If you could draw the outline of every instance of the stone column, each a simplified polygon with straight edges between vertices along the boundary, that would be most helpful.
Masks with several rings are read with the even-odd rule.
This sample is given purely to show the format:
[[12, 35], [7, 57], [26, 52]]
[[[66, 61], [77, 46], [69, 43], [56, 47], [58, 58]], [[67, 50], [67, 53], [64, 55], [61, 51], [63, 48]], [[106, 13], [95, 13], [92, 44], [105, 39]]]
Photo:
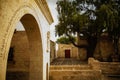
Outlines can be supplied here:
[[[31, 50], [30, 55], [30, 70], [29, 68], [30, 75], [29, 76], [30, 80], [43, 80], [43, 53], [41, 53], [42, 49], [41, 51], [42, 47], [41, 49], [42, 45], [40, 48], [39, 42], [38, 44], [37, 41], [32, 41], [32, 46], [30, 43], [30, 52]], [[39, 49], [38, 50], [38, 48], [39, 48]]]
[[3, 61], [1, 56], [0, 59], [0, 80], [6, 80], [6, 63], [5, 65], [6, 61], [4, 59]]

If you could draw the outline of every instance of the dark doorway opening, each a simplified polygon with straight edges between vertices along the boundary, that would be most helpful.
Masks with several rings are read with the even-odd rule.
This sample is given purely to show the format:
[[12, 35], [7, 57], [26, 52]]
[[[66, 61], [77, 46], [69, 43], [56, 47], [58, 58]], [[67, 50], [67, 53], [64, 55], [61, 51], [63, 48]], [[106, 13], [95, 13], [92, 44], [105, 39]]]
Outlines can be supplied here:
[[70, 58], [70, 50], [65, 50], [65, 58]]

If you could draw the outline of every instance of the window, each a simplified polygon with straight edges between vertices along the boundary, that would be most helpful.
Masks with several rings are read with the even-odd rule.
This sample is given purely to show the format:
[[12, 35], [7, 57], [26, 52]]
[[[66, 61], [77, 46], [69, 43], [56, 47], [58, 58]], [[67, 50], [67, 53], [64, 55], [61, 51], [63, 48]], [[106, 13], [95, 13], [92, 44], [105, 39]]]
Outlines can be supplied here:
[[8, 61], [14, 61], [14, 47], [10, 47], [8, 57]]

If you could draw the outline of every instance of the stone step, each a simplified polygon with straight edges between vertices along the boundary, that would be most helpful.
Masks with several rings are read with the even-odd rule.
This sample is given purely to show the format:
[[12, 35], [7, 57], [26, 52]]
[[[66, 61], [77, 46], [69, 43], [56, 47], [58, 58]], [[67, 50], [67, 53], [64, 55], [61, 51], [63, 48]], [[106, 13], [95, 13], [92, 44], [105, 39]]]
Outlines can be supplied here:
[[75, 70], [73, 71], [78, 70], [91, 70], [93, 68], [89, 65], [51, 65], [50, 68], [50, 70]]

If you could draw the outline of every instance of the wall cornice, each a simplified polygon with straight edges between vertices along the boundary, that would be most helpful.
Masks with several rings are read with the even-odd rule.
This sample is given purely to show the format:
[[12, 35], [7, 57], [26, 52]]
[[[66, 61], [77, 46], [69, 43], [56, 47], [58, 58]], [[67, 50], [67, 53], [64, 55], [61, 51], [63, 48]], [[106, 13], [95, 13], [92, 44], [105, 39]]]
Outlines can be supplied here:
[[48, 21], [50, 25], [51, 24], [53, 23], [53, 19], [49, 9], [48, 6], [47, 2], [45, 1], [47, 0], [35, 0], [35, 1], [40, 9], [41, 9], [42, 12]]

